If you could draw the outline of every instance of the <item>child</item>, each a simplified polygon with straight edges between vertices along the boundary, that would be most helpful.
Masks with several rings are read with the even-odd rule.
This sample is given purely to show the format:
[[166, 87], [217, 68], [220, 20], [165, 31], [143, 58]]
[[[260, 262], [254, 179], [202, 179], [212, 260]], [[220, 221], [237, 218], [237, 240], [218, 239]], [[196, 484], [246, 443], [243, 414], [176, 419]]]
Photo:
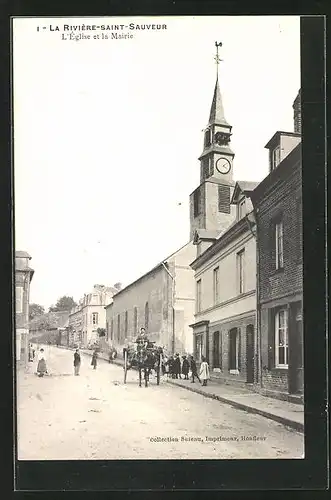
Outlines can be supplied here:
[[202, 357], [202, 362], [200, 366], [200, 377], [202, 381], [202, 385], [205, 386], [207, 386], [207, 380], [210, 379], [209, 365], [208, 364], [205, 357]]
[[197, 368], [196, 363], [192, 355], [190, 357], [190, 362], [192, 377], [192, 383], [196, 383], [195, 382], [194, 378], [196, 377], [201, 384], [201, 381], [197, 372]]

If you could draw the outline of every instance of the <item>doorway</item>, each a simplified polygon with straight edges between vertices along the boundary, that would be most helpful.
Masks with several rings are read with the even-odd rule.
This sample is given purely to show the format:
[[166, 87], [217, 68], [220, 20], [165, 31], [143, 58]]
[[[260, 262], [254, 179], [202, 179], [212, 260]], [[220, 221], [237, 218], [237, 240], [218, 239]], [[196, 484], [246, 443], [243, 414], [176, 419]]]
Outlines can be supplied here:
[[238, 329], [234, 328], [229, 331], [229, 369], [230, 371], [239, 369], [238, 368], [238, 352], [237, 345]]
[[213, 333], [213, 368], [220, 368], [220, 336], [219, 331], [217, 331]]
[[253, 383], [254, 381], [254, 326], [252, 325], [247, 325], [246, 330], [246, 361], [247, 365], [246, 382], [249, 383]]

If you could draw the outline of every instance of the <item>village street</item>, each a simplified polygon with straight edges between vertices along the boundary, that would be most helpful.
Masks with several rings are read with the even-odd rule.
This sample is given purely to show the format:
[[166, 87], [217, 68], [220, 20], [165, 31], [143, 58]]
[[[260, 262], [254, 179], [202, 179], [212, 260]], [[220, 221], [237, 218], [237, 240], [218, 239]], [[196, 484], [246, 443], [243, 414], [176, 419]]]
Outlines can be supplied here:
[[[136, 371], [129, 371], [127, 384], [123, 385], [123, 368], [100, 359], [96, 371], [91, 368], [91, 357], [82, 354], [81, 376], [73, 376], [73, 351], [49, 346], [46, 351], [49, 375], [39, 379], [35, 374], [36, 362], [30, 363], [29, 373], [19, 372], [17, 380], [18, 458], [22, 460], [111, 459], [188, 459], [299, 458], [303, 456], [303, 435], [261, 416], [249, 414], [222, 403], [168, 384], [164, 381], [157, 387], [154, 376], [148, 388], [138, 386], [138, 375]], [[242, 435], [246, 438], [256, 436], [258, 441], [243, 440]], [[159, 438], [168, 438], [172, 440], [162, 442]], [[219, 439], [207, 442], [206, 437]], [[191, 438], [200, 440], [186, 441]]]

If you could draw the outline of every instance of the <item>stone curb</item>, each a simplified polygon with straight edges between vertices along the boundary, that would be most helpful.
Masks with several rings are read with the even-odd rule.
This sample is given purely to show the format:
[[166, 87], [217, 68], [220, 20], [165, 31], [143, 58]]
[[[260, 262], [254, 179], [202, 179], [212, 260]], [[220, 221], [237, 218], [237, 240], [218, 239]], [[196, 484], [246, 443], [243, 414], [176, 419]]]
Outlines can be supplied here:
[[246, 411], [253, 414], [257, 414], [269, 419], [277, 422], [294, 429], [295, 430], [302, 433], [304, 432], [304, 424], [278, 415], [276, 415], [267, 411], [252, 407], [215, 394], [206, 392], [201, 389], [195, 388], [188, 386], [183, 386], [174, 382], [170, 380], [167, 380], [167, 384], [168, 383], [177, 387], [185, 389], [189, 391], [197, 393], [211, 399], [214, 399], [226, 404], [228, 404], [238, 409]]

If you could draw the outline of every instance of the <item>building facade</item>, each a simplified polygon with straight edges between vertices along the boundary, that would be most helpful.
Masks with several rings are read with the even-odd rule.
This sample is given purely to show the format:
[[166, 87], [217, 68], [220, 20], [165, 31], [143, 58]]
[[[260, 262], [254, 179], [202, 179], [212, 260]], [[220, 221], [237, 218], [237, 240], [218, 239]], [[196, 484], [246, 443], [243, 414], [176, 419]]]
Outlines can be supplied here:
[[21, 251], [15, 251], [15, 304], [16, 340], [15, 344], [16, 348], [16, 361], [28, 362], [29, 327], [29, 311], [30, 285], [31, 281], [34, 274], [34, 270], [30, 268], [29, 261], [31, 260], [31, 256], [27, 252]]
[[98, 333], [98, 329], [101, 328], [106, 329], [106, 315], [105, 306], [111, 302], [113, 297], [118, 291], [118, 289], [114, 287], [107, 287], [103, 285], [94, 285], [93, 290], [80, 299], [79, 304], [74, 308], [72, 310], [69, 316], [69, 345], [78, 345], [81, 347], [86, 347], [97, 342], [99, 338]]
[[192, 321], [194, 312], [194, 282], [193, 273], [189, 265], [195, 254], [195, 249], [191, 241], [160, 263], [144, 275], [114, 295], [112, 303], [106, 309], [107, 338], [120, 354], [125, 343], [135, 339], [141, 327], [145, 328], [150, 340], [162, 345], [169, 353], [191, 353], [193, 348], [191, 331], [189, 325]]
[[302, 226], [302, 193], [300, 117], [295, 114], [300, 111], [299, 95], [294, 104], [294, 123], [297, 133], [277, 132], [266, 146], [270, 152], [270, 173], [259, 185], [252, 194], [256, 217], [257, 236], [258, 282], [258, 292], [257, 309], [259, 326], [258, 330], [260, 347], [261, 386], [268, 391], [275, 391], [280, 394], [303, 394], [303, 321]]
[[[225, 231], [220, 233], [213, 241], [209, 240], [209, 246], [201, 253], [197, 251], [197, 257], [190, 266], [195, 270], [196, 290], [196, 303], [195, 322], [191, 325], [194, 337], [194, 352], [197, 362], [201, 362], [202, 356], [206, 357], [211, 369], [212, 376], [224, 381], [237, 383], [241, 382], [254, 384], [257, 378], [257, 353], [258, 349], [256, 327], [256, 234], [250, 195], [257, 183], [237, 182], [234, 191], [231, 203], [236, 208], [236, 220]], [[205, 234], [200, 235], [197, 230], [195, 241], [196, 245], [207, 244]]]
[[253, 383], [256, 379], [257, 361], [256, 320], [256, 245], [254, 229], [254, 221], [250, 222], [249, 217], [253, 210], [249, 195], [257, 184], [248, 182], [235, 182], [233, 178], [234, 170], [234, 153], [230, 147], [232, 128], [225, 118], [218, 78], [217, 77], [207, 128], [205, 132], [203, 152], [200, 158], [200, 186], [191, 194], [191, 234], [197, 249], [195, 259], [190, 265], [195, 272], [196, 304], [194, 321], [191, 326], [193, 331], [194, 352], [197, 362], [201, 362], [202, 356], [206, 357], [212, 370], [212, 376], [219, 379]]

